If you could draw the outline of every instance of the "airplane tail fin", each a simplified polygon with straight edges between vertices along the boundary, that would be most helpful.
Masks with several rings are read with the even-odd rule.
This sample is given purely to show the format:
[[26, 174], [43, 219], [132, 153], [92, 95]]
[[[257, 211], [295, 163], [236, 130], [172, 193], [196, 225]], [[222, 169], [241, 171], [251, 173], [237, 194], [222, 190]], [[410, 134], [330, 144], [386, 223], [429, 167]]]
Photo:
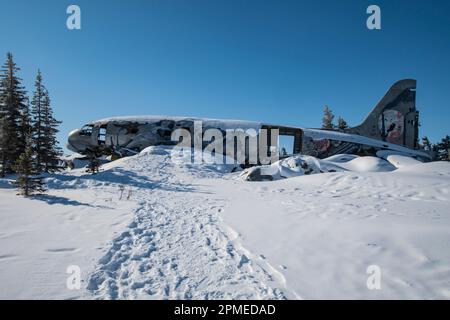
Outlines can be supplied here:
[[360, 125], [350, 129], [348, 132], [400, 145], [414, 149], [418, 149], [418, 137], [419, 113], [416, 109], [416, 80], [408, 79], [395, 82]]

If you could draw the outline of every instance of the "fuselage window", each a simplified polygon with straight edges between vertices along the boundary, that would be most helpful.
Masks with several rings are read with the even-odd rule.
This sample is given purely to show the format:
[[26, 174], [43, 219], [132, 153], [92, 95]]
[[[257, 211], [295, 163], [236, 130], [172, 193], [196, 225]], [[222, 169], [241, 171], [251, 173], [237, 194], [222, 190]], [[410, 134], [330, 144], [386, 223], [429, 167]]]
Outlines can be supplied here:
[[93, 126], [89, 125], [87, 125], [83, 127], [80, 132], [80, 135], [85, 136], [91, 136], [92, 134], [92, 132]]

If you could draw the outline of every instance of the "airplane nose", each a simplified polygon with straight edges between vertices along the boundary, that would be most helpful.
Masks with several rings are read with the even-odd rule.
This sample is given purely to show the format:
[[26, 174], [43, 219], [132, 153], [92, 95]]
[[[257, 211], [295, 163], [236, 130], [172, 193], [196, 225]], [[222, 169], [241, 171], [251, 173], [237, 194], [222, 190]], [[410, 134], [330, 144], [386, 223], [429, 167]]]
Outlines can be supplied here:
[[79, 143], [80, 133], [80, 129], [75, 129], [69, 133], [67, 147], [70, 150], [74, 152], [79, 152], [80, 150], [81, 149], [76, 147]]

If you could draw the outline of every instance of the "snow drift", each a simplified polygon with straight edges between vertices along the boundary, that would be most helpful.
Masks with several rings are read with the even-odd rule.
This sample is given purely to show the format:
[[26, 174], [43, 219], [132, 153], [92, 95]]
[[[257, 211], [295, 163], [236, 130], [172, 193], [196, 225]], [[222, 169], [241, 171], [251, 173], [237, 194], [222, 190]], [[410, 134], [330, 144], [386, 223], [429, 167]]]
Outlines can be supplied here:
[[322, 160], [311, 156], [299, 155], [292, 156], [278, 161], [271, 165], [250, 167], [241, 174], [241, 179], [249, 181], [261, 181], [268, 180], [270, 181], [299, 176], [319, 173], [351, 171], [356, 172], [381, 172], [392, 171], [397, 168], [392, 162], [396, 163], [399, 162], [407, 164], [415, 164], [420, 162], [409, 157], [399, 156], [389, 156], [387, 160], [376, 157], [369, 156], [361, 157], [354, 155], [336, 155]]

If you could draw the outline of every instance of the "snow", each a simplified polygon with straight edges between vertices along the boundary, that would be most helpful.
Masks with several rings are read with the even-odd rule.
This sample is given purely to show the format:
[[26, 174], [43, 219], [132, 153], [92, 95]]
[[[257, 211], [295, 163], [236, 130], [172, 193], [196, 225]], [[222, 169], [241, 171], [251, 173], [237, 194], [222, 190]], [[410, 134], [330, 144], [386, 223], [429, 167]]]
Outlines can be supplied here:
[[[58, 299], [66, 299], [79, 298], [81, 293], [77, 291], [68, 290], [66, 286], [67, 268], [71, 265], [78, 265], [84, 274], [91, 272], [96, 262], [102, 255], [112, 237], [123, 228], [131, 218], [132, 210], [135, 204], [131, 202], [117, 201], [116, 194], [105, 188], [90, 187], [88, 192], [78, 185], [70, 186], [72, 180], [67, 180], [63, 189], [50, 190], [49, 194], [36, 199], [26, 199], [16, 196], [16, 191], [10, 188], [0, 189], [0, 295], [0, 299], [35, 299], [39, 298]], [[4, 183], [0, 188], [7, 185]]]
[[388, 161], [392, 164], [397, 168], [405, 167], [421, 163], [421, 162], [404, 154], [401, 153], [384, 150], [377, 152], [377, 156], [384, 159]]
[[[357, 173], [347, 172], [305, 176], [270, 182], [253, 182], [246, 189], [233, 192], [234, 188], [227, 190], [230, 195], [229, 207], [224, 210], [224, 220], [242, 236], [244, 246], [256, 256], [263, 255], [276, 268], [282, 272], [288, 287], [298, 296], [305, 299], [395, 299], [399, 298], [416, 299], [449, 299], [450, 267], [449, 190], [450, 165], [446, 164], [428, 164], [431, 170], [439, 173], [420, 173], [420, 168], [405, 172]], [[380, 266], [382, 273], [382, 290], [368, 290], [366, 286], [366, 268], [371, 265]]]
[[242, 180], [255, 181], [261, 181], [258, 176], [263, 176], [263, 180], [276, 180], [305, 175], [329, 172], [340, 172], [344, 171], [361, 172], [378, 172], [393, 171], [398, 167], [398, 163], [413, 164], [422, 163], [409, 157], [395, 156], [389, 156], [387, 160], [396, 161], [397, 167], [389, 161], [376, 157], [369, 156], [361, 157], [354, 155], [342, 155], [337, 155], [321, 160], [311, 156], [299, 155], [292, 156], [278, 161], [270, 165], [258, 166], [251, 167], [243, 172], [240, 176]]
[[[309, 157], [287, 158], [272, 166], [289, 179], [260, 182], [242, 181], [232, 165], [194, 164], [171, 161], [175, 150], [169, 147], [149, 147], [138, 155], [103, 165], [101, 173], [91, 176], [78, 169], [48, 176], [48, 195], [35, 199], [18, 198], [6, 179], [0, 180], [0, 298], [97, 299], [281, 299], [357, 298], [368, 299], [450, 299], [450, 210], [450, 164], [446, 162], [420, 163], [397, 157], [390, 161], [379, 158], [341, 155], [322, 160]], [[71, 265], [80, 265], [83, 280], [81, 290], [68, 290], [66, 268]], [[366, 285], [369, 265], [378, 265], [381, 271], [381, 290], [369, 290]], [[299, 164], [304, 163], [320, 174], [304, 174]]]
[[357, 157], [347, 162], [341, 162], [337, 164], [342, 168], [349, 171], [358, 172], [379, 172], [392, 171], [396, 169], [393, 165], [386, 161], [377, 157], [366, 156], [364, 157]]

